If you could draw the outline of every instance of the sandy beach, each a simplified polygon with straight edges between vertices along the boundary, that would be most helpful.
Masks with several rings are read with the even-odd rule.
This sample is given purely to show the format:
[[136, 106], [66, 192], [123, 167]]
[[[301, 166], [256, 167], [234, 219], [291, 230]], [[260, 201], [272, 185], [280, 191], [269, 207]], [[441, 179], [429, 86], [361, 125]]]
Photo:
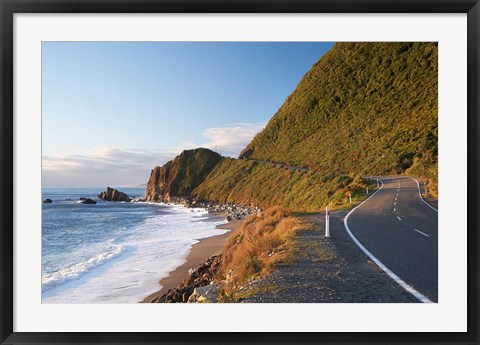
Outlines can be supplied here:
[[172, 288], [174, 288], [182, 282], [187, 276], [188, 270], [196, 267], [204, 263], [209, 257], [220, 254], [232, 233], [240, 224], [242, 220], [231, 220], [229, 223], [217, 226], [218, 229], [222, 229], [231, 230], [226, 233], [200, 240], [200, 242], [193, 245], [185, 263], [178, 267], [173, 271], [169, 273], [168, 277], [162, 278], [159, 283], [163, 287], [158, 291], [145, 297], [141, 303], [147, 303], [154, 298], [162, 295]]

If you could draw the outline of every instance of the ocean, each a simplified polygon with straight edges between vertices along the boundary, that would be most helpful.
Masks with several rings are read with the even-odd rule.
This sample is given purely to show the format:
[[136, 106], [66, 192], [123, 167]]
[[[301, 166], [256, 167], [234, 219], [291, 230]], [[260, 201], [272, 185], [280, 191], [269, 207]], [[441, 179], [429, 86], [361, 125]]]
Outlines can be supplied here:
[[[41, 197], [52, 199], [53, 203], [42, 205], [42, 303], [135, 303], [161, 288], [159, 280], [184, 263], [192, 245], [201, 239], [225, 233], [226, 230], [216, 229], [217, 225], [226, 223], [225, 219], [209, 214], [205, 209], [141, 202], [106, 202], [95, 198], [103, 189], [43, 189]], [[132, 198], [142, 198], [145, 193], [145, 188], [120, 188]], [[96, 205], [80, 204], [79, 197], [88, 197], [98, 201]]]

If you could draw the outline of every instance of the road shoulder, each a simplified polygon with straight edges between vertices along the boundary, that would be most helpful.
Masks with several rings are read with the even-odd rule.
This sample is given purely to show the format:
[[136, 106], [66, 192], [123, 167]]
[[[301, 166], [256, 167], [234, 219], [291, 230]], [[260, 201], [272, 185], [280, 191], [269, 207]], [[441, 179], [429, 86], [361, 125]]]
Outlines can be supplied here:
[[343, 227], [343, 219], [348, 211], [332, 212], [331, 221], [331, 238], [324, 238], [324, 214], [318, 214], [305, 216], [306, 220], [312, 223], [311, 229], [299, 232], [296, 237], [294, 253], [292, 261], [277, 267], [270, 275], [258, 281], [252, 282], [248, 288], [251, 292], [250, 297], [246, 298], [241, 302], [270, 303], [308, 303], [312, 302], [321, 303], [415, 303], [419, 301], [400, 287], [363, 253], [358, 248], [351, 240]]

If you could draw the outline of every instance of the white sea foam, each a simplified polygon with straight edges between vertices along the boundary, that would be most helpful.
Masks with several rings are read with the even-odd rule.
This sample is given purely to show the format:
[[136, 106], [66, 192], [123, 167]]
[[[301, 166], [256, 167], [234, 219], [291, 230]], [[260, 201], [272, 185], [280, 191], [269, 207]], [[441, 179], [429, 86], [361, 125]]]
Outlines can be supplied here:
[[57, 271], [50, 274], [46, 274], [42, 276], [42, 286], [46, 288], [59, 283], [62, 283], [68, 280], [76, 279], [83, 274], [96, 267], [100, 265], [106, 261], [111, 259], [120, 255], [124, 249], [124, 247], [120, 245], [110, 247], [112, 248], [109, 251], [98, 254], [92, 257], [87, 260], [70, 266]]
[[[143, 222], [127, 229], [122, 229], [122, 235], [106, 245], [118, 246], [123, 249], [115, 256], [104, 255], [104, 259], [99, 258], [90, 266], [84, 262], [51, 274], [42, 279], [43, 286], [52, 286], [44, 290], [42, 296], [42, 303], [135, 303], [140, 301], [146, 296], [160, 289], [159, 280], [166, 276], [177, 267], [184, 263], [192, 245], [196, 243], [201, 239], [225, 233], [227, 230], [216, 229], [217, 225], [227, 223], [223, 220], [217, 221], [207, 216], [208, 212], [204, 209], [192, 209], [176, 205], [166, 205], [152, 204], [156, 207], [161, 206], [166, 213], [148, 216]], [[107, 251], [113, 255], [113, 251]], [[76, 278], [72, 279], [77, 274]]]

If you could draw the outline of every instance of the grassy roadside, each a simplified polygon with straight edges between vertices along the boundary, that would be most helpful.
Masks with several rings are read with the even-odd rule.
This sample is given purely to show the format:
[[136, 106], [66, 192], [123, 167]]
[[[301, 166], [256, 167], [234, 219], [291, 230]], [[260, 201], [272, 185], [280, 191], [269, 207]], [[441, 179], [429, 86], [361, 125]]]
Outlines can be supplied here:
[[422, 197], [427, 203], [436, 208], [438, 208], [438, 184], [433, 180], [429, 178], [424, 177], [420, 177], [412, 175], [407, 175], [414, 178], [419, 182], [420, 188], [420, 192], [422, 196]]
[[[355, 207], [377, 191], [381, 184], [377, 184], [376, 180], [367, 178], [359, 178], [346, 188], [338, 189], [329, 200], [328, 205], [331, 210], [343, 210]], [[351, 203], [350, 200], [350, 195], [351, 197]]]
[[219, 302], [235, 302], [255, 292], [247, 288], [249, 282], [262, 276], [268, 275], [276, 265], [289, 261], [293, 252], [295, 234], [299, 231], [308, 228], [309, 224], [297, 217], [291, 216], [287, 210], [279, 206], [268, 209], [259, 214], [248, 217], [233, 233], [222, 254], [222, 263], [215, 280], [220, 283], [218, 298]]

